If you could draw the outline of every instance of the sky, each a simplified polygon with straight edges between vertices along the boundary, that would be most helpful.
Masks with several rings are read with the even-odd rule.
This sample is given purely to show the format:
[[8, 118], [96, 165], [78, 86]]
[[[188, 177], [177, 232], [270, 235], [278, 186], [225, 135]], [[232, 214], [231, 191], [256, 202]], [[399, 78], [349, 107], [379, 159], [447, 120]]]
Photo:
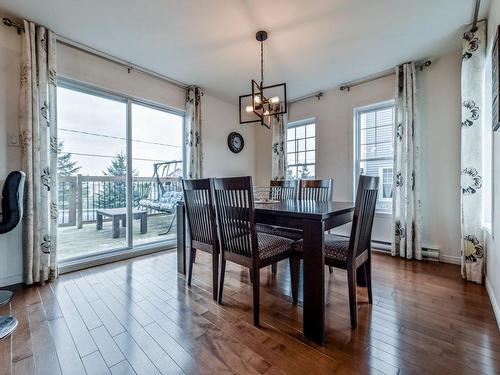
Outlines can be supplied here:
[[[58, 139], [63, 142], [63, 153], [72, 153], [72, 160], [77, 162], [81, 168], [78, 173], [85, 175], [101, 176], [116, 154], [126, 152], [126, 103], [58, 87]], [[182, 141], [183, 117], [173, 114], [137, 104], [132, 104], [132, 147], [133, 169], [142, 177], [151, 177], [153, 173], [153, 163], [164, 161], [177, 160], [182, 160]]]

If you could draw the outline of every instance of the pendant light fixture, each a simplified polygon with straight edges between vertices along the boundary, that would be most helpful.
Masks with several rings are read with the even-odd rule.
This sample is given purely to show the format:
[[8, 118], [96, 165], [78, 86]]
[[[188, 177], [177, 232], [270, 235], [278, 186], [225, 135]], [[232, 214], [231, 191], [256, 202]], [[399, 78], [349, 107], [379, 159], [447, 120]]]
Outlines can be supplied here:
[[277, 85], [264, 86], [264, 74], [263, 43], [267, 38], [269, 34], [265, 31], [258, 31], [256, 34], [256, 39], [260, 44], [260, 81], [259, 83], [251, 79], [251, 94], [241, 95], [239, 99], [240, 124], [258, 122], [269, 129], [272, 116], [278, 116], [287, 112], [286, 83], [276, 84]]

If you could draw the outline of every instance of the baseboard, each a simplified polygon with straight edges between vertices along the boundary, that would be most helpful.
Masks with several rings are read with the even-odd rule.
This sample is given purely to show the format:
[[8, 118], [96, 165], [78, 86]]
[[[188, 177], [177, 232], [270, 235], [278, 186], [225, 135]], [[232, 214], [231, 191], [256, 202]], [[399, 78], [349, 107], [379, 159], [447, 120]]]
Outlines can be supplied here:
[[21, 273], [20, 275], [16, 275], [4, 277], [0, 278], [0, 287], [4, 287], [9, 286], [16, 284], [22, 283], [23, 282], [23, 278]]
[[486, 277], [486, 287], [494, 313], [499, 329], [500, 331], [500, 307], [497, 301], [496, 300], [493, 290], [490, 283], [488, 279]]
[[461, 265], [461, 257], [459, 256], [455, 256], [443, 254], [440, 254], [439, 260], [442, 262], [447, 263], [459, 265]]

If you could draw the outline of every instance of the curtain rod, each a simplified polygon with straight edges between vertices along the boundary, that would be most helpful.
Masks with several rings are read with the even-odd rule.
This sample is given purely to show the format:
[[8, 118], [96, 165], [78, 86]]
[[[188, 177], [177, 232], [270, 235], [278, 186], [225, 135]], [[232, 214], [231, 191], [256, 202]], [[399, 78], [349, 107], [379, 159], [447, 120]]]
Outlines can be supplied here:
[[[370, 82], [390, 76], [395, 74], [395, 69], [390, 69], [385, 71], [384, 71], [374, 75], [357, 80], [342, 84], [339, 88], [342, 91], [346, 91], [344, 90], [350, 91], [351, 88], [357, 86]], [[431, 66], [432, 62], [431, 60], [426, 60], [421, 63], [416, 63], [415, 66], [417, 68], [421, 71], [425, 68]]]
[[[129, 72], [133, 70], [155, 78], [160, 79], [183, 89], [187, 88], [189, 85], [171, 78], [134, 64], [122, 59], [118, 58], [96, 49], [72, 40], [58, 34], [56, 34], [56, 41], [59, 43], [67, 46], [87, 53], [125, 67]], [[14, 21], [8, 18], [2, 18], [2, 21], [5, 26], [16, 28], [18, 35], [25, 31], [22, 24]]]

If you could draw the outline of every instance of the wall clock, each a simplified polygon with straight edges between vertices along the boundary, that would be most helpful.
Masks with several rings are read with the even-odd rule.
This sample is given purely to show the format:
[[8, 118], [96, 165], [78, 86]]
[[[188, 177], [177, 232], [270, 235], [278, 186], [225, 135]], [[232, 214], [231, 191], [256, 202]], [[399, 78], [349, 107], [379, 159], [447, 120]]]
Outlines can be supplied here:
[[242, 151], [244, 147], [244, 140], [241, 134], [240, 134], [236, 132], [231, 132], [228, 137], [227, 142], [229, 149], [234, 153], [238, 153]]

